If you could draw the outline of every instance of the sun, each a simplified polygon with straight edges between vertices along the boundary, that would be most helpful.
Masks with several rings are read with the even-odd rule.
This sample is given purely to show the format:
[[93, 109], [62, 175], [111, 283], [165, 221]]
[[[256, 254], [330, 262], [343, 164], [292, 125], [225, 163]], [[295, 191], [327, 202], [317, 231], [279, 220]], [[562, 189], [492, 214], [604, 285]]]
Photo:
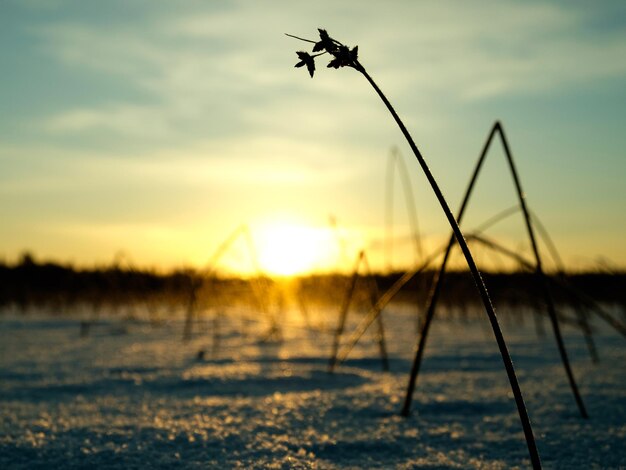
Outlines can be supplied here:
[[258, 260], [262, 271], [268, 274], [278, 276], [290, 276], [308, 273], [328, 260], [329, 238], [328, 230], [286, 223], [272, 223], [259, 228], [255, 233], [254, 237], [258, 252]]

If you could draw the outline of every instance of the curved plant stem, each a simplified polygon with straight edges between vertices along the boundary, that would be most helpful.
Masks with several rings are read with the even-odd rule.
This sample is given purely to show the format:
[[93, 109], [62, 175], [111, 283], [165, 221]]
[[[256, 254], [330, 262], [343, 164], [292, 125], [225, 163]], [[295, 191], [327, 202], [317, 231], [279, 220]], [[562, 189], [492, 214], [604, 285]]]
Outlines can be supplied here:
[[[434, 317], [434, 313], [441, 290], [442, 281], [450, 255], [456, 239], [456, 234], [454, 231], [451, 235], [439, 269], [432, 281], [432, 286], [428, 298], [428, 307], [419, 331], [419, 338], [416, 353], [412, 367], [403, 409], [403, 414], [408, 414], [415, 386], [419, 372], [430, 326]], [[497, 130], [495, 125], [491, 131], [481, 152], [481, 154], [475, 167], [456, 219], [460, 223], [462, 219], [476, 181], [483, 163], [486, 157], [489, 146]]]
[[[474, 186], [490, 145], [497, 134], [499, 134], [513, 179], [518, 198], [519, 208], [523, 215], [529, 239], [532, 247], [535, 263], [533, 270], [541, 285], [542, 293], [557, 345], [565, 371], [577, 405], [583, 418], [589, 418], [578, 389], [569, 361], [560, 329], [553, 299], [549, 286], [547, 277], [544, 273], [529, 209], [527, 207], [517, 170], [503, 129], [500, 123], [496, 122], [493, 127], [484, 146], [464, 197], [457, 221], [460, 223]], [[448, 251], [444, 257], [429, 297], [429, 303], [424, 322], [420, 331], [420, 335], [413, 368], [415, 375], [411, 377], [409, 388], [412, 394], [419, 371], [429, 330], [435, 311], [449, 254]], [[510, 213], [510, 209], [493, 218], [482, 226], [481, 230]], [[452, 234], [447, 248], [451, 249], [454, 242], [454, 234]], [[407, 393], [407, 403], [410, 403], [410, 398]]]
[[420, 233], [415, 199], [409, 178], [408, 170], [403, 157], [399, 150], [393, 146], [388, 160], [386, 186], [386, 198], [385, 217], [386, 229], [385, 242], [386, 266], [388, 271], [392, 271], [393, 259], [393, 205], [394, 183], [394, 171], [397, 167], [405, 200], [406, 213], [408, 217], [411, 230], [412, 240], [415, 246], [415, 252], [418, 262], [424, 257], [424, 253]]
[[346, 291], [339, 315], [339, 321], [335, 333], [333, 342], [331, 355], [329, 360], [328, 371], [333, 372], [336, 364], [337, 354], [339, 350], [341, 337], [344, 330], [349, 308], [353, 298], [358, 278], [358, 271], [364, 257], [364, 251], [360, 251], [357, 258], [348, 287]]
[[[460, 229], [438, 185], [427, 164], [402, 121], [385, 95], [360, 63], [356, 60], [353, 67], [364, 76], [379, 96], [396, 122], [411, 148], [436, 196], [460, 246], [477, 287], [486, 310], [501, 354], [515, 400], [526, 440], [533, 468], [537, 469], [541, 468], [541, 463], [533, 433], [530, 421], [508, 349], [498, 322], [496, 314], [488, 293], [471, 253]], [[405, 407], [402, 414], [408, 416], [409, 409]]]
[[[376, 335], [381, 358], [383, 371], [388, 372], [389, 370], [389, 363], [385, 335], [385, 330], [382, 315], [382, 309], [377, 316], [377, 333]], [[364, 254], [363, 263], [365, 267], [365, 271], [369, 284], [368, 288], [369, 294], [369, 300], [373, 308], [381, 297], [376, 280], [372, 273], [367, 257]]]
[[336, 364], [339, 364], [346, 360], [352, 350], [369, 327], [380, 315], [382, 311], [408, 282], [418, 274], [426, 270], [444, 250], [446, 246], [442, 246], [428, 257], [420, 266], [414, 268], [410, 271], [405, 272], [386, 292], [381, 295], [354, 331], [352, 335], [347, 342], [343, 350], [337, 357]]
[[553, 241], [549, 235], [545, 227], [537, 216], [533, 211], [529, 210], [529, 215], [534, 227], [535, 227], [543, 240], [544, 243], [550, 253], [556, 269], [557, 274], [560, 276], [565, 276], [565, 271], [564, 264], [558, 251]]
[[547, 278], [544, 273], [536, 239], [530, 215], [526, 203], [525, 197], [506, 136], [499, 123], [497, 125], [511, 171], [522, 210], [526, 227], [531, 244], [536, 264], [536, 274], [541, 282], [541, 286], [543, 290], [543, 294], [557, 344], [566, 373], [579, 410], [583, 418], [589, 418], [581, 397], [571, 368], [558, 321], [552, 296]]

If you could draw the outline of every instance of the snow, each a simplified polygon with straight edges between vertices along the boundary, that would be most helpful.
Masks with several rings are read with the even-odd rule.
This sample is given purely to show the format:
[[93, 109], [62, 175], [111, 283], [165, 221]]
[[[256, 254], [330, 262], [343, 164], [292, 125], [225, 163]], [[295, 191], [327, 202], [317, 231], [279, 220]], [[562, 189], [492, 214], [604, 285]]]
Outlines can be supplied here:
[[[201, 321], [191, 341], [182, 342], [183, 321], [180, 317], [155, 326], [146, 321], [125, 321], [118, 315], [102, 315], [87, 337], [80, 337], [80, 317], [37, 313], [23, 315], [9, 311], [0, 314], [0, 468], [332, 468], [528, 468], [529, 460], [515, 405], [488, 322], [477, 313], [468, 319], [437, 319], [434, 323], [409, 419], [399, 417], [415, 342], [414, 308], [396, 303], [385, 311], [391, 371], [383, 373], [373, 332], [365, 335], [345, 363], [332, 374], [326, 372], [332, 339], [327, 330], [308, 330], [296, 311], [286, 317], [282, 340], [260, 341], [268, 327], [263, 321], [247, 321], [236, 312], [226, 312], [219, 322], [220, 342], [216, 355], [211, 353], [211, 318]], [[546, 321], [546, 337], [538, 337], [530, 317], [500, 316], [533, 425], [544, 468], [626, 468], [626, 350], [623, 338], [599, 322], [594, 323], [600, 363], [591, 363], [581, 333], [569, 326], [564, 329], [565, 340], [590, 420], [580, 418]], [[358, 315], [351, 313], [348, 332], [355, 327]], [[332, 312], [324, 312], [327, 326], [333, 326]], [[206, 352], [204, 358], [196, 357], [200, 348]]]

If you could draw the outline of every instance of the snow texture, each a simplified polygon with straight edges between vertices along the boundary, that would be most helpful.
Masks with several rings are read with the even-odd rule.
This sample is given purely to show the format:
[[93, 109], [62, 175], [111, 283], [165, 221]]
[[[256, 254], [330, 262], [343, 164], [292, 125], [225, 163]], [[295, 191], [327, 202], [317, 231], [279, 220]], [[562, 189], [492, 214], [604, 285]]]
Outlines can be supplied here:
[[[415, 342], [415, 309], [406, 305], [392, 305], [385, 313], [391, 372], [382, 372], [374, 335], [368, 331], [345, 363], [332, 374], [327, 373], [334, 320], [327, 314], [326, 330], [309, 330], [295, 311], [284, 324], [281, 340], [261, 341], [268, 327], [261, 321], [249, 321], [234, 312], [226, 312], [219, 322], [220, 340], [217, 352], [212, 352], [212, 319], [208, 316], [195, 325], [196, 334], [189, 342], [182, 342], [182, 317], [156, 326], [146, 321], [127, 321], [116, 315], [101, 316], [87, 337], [80, 337], [80, 318], [36, 314], [22, 315], [9, 311], [0, 314], [0, 469], [96, 468], [127, 469], [140, 468], [414, 468], [529, 468], [529, 459], [514, 401], [488, 321], [480, 317], [435, 320], [409, 419], [399, 417]], [[531, 315], [511, 317], [501, 318], [535, 433], [544, 468], [626, 468], [626, 350], [623, 337], [595, 321], [600, 364], [591, 364], [582, 334], [570, 326], [563, 334], [590, 418], [584, 421], [579, 415], [546, 320], [546, 336], [537, 337]], [[353, 313], [346, 329], [350, 333], [359, 317]]]

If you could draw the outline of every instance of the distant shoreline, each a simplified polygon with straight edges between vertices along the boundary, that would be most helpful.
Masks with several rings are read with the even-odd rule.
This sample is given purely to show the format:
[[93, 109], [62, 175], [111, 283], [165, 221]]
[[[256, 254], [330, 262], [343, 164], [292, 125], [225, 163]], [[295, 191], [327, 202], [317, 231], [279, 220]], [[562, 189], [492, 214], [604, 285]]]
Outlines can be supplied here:
[[[344, 288], [351, 276], [346, 274], [317, 274], [298, 276], [286, 279], [273, 279], [268, 277], [242, 278], [221, 276], [203, 277], [202, 272], [190, 269], [160, 273], [150, 270], [113, 266], [91, 269], [80, 269], [53, 263], [39, 263], [27, 258], [18, 264], [11, 265], [0, 263], [0, 307], [12, 305], [26, 311], [29, 307], [46, 305], [101, 304], [116, 305], [150, 301], [158, 301], [184, 307], [193, 288], [208, 302], [212, 299], [224, 303], [235, 302], [239, 304], [253, 301], [252, 286], [261, 279], [269, 296], [282, 302], [339, 304], [343, 296]], [[482, 272], [496, 305], [541, 305], [540, 287], [533, 272], [510, 272], [504, 273]], [[559, 278], [573, 289], [602, 303], [626, 306], [626, 272], [596, 272], [563, 273]], [[442, 299], [443, 305], [450, 306], [472, 304], [478, 300], [469, 272], [454, 271], [447, 274]], [[434, 271], [425, 271], [413, 277], [393, 300], [411, 301], [423, 306]], [[405, 273], [400, 271], [389, 274], [373, 273], [379, 293], [384, 292]], [[555, 287], [553, 294], [558, 304], [568, 303], [567, 293]], [[361, 290], [370, 288], [372, 283], [362, 282]]]

